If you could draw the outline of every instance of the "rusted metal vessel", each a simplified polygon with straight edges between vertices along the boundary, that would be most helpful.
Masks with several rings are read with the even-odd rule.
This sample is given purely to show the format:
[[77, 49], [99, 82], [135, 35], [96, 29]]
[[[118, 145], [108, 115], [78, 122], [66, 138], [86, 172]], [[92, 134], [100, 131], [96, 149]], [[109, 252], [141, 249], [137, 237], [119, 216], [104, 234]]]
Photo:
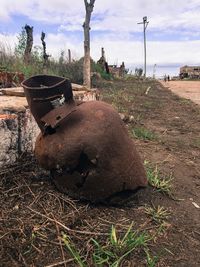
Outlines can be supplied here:
[[128, 134], [127, 130], [118, 113], [109, 105], [103, 102], [98, 101], [82, 102], [73, 100], [73, 95], [70, 82], [66, 78], [45, 75], [41, 75], [30, 78], [22, 83], [32, 113], [40, 127], [41, 131], [36, 141], [35, 150], [35, 154], [40, 165], [44, 168], [51, 171], [53, 181], [58, 189], [76, 198], [89, 200], [93, 202], [102, 202], [109, 201], [114, 197], [123, 193], [128, 194], [134, 192], [138, 189], [146, 186], [147, 182], [145, 171], [143, 165], [134, 145]]

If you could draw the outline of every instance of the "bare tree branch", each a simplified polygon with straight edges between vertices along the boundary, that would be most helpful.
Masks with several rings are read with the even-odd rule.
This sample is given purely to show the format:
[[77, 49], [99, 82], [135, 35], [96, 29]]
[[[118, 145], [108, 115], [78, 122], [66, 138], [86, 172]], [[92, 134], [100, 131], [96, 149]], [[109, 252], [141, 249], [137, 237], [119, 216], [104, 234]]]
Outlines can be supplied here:
[[90, 0], [89, 4], [87, 0], [84, 0], [86, 13], [85, 18], [85, 20], [83, 24], [84, 32], [84, 57], [83, 76], [83, 80], [84, 85], [88, 87], [90, 90], [91, 85], [90, 72], [90, 31], [90, 22], [91, 16], [94, 6], [95, 0]]
[[41, 34], [41, 38], [43, 49], [43, 61], [44, 59], [43, 64], [44, 68], [46, 68], [47, 67], [49, 55], [46, 53], [46, 43], [44, 39], [45, 39], [45, 34], [43, 31]]
[[31, 57], [31, 52], [33, 44], [33, 27], [30, 27], [30, 26], [26, 24], [25, 27], [26, 32], [27, 36], [26, 46], [24, 54], [24, 61], [27, 65], [30, 61]]

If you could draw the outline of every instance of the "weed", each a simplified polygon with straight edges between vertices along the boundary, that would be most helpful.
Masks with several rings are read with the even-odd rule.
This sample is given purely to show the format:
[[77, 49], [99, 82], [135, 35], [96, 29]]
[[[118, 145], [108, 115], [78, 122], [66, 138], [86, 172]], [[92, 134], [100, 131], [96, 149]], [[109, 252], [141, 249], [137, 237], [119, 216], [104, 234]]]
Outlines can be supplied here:
[[168, 217], [170, 214], [168, 210], [163, 207], [159, 205], [157, 206], [159, 207], [155, 207], [154, 205], [151, 207], [146, 206], [145, 209], [145, 213], [149, 215], [150, 217], [151, 215], [152, 220], [157, 223], [160, 224], [164, 222]]
[[156, 135], [152, 132], [145, 128], [141, 127], [137, 127], [133, 129], [132, 132], [133, 136], [139, 139], [144, 140], [156, 140]]
[[81, 257], [79, 252], [78, 252], [74, 246], [74, 245], [70, 239], [67, 235], [63, 233], [62, 236], [62, 240], [64, 243], [66, 247], [76, 262], [77, 262], [78, 266], [82, 267], [86, 267], [87, 265], [86, 266], [85, 261], [83, 261]]
[[[125, 234], [121, 237], [117, 236], [116, 227], [112, 226], [110, 234], [104, 244], [102, 244], [98, 241], [92, 238], [91, 237], [91, 241], [93, 248], [92, 258], [93, 266], [97, 266], [101, 267], [105, 266], [114, 267], [118, 267], [126, 258], [131, 252], [136, 251], [138, 252], [138, 248], [145, 252], [146, 256], [146, 259], [148, 266], [153, 267], [155, 266], [158, 257], [151, 257], [149, 253], [148, 244], [152, 238], [145, 232], [140, 233], [137, 231], [133, 231], [132, 228], [133, 224], [131, 224]], [[80, 255], [80, 254], [76, 249], [74, 245], [70, 239], [66, 234], [63, 234], [62, 239], [66, 247], [76, 262], [77, 262], [78, 266], [85, 267], [87, 266], [85, 262]]]
[[181, 104], [184, 104], [182, 105], [186, 104], [187, 105], [191, 103], [191, 101], [192, 100], [178, 97], [176, 98], [179, 98], [174, 100], [179, 100]]
[[117, 237], [116, 230], [114, 226], [112, 226], [110, 237], [106, 244], [107, 245], [101, 246], [96, 240], [92, 239], [92, 242], [93, 240], [95, 246], [95, 250], [93, 256], [94, 263], [98, 266], [105, 266], [101, 264], [108, 264], [108, 266], [115, 267], [119, 266], [119, 265], [124, 258], [128, 256], [131, 252], [137, 248], [146, 247], [148, 242], [150, 239], [149, 235], [148, 235], [144, 232], [140, 234], [134, 231], [132, 231], [132, 224], [131, 224], [127, 231], [123, 237], [124, 238], [119, 238]]
[[147, 260], [147, 266], [150, 267], [155, 267], [157, 263], [159, 258], [157, 257], [159, 256], [151, 256], [148, 249], [143, 250], [145, 251]]
[[156, 190], [166, 194], [170, 196], [171, 196], [172, 185], [172, 181], [173, 179], [171, 174], [169, 177], [160, 178], [160, 173], [157, 166], [154, 168], [150, 167], [147, 161], [145, 161], [144, 164], [146, 168], [147, 178], [150, 185], [156, 189]]

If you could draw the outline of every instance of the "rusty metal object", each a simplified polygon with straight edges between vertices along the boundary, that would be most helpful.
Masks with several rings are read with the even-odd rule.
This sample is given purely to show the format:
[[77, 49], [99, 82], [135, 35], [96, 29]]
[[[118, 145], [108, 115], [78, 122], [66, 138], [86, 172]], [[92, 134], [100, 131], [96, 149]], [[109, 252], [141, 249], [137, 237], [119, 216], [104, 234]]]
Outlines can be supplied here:
[[[86, 199], [95, 202], [101, 202], [110, 201], [113, 197], [123, 193], [128, 194], [134, 192], [138, 189], [146, 186], [147, 182], [145, 171], [143, 165], [132, 141], [128, 135], [127, 129], [116, 111], [109, 105], [103, 102], [95, 101], [77, 103], [70, 101], [69, 103], [65, 102], [62, 106], [52, 109], [40, 117], [43, 127], [42, 132], [37, 139], [35, 149], [35, 154], [41, 166], [51, 171], [53, 181], [59, 190], [79, 199]], [[37, 93], [40, 98], [39, 89]], [[31, 104], [34, 106], [36, 101]]]
[[68, 102], [73, 101], [73, 96], [71, 84], [69, 80], [65, 78], [61, 77], [54, 76], [48, 75], [38, 75], [30, 78], [22, 82], [22, 83], [29, 107], [41, 131], [43, 131], [45, 123], [40, 119], [43, 117], [49, 112], [54, 109], [53, 102], [54, 100], [64, 98], [64, 102]]

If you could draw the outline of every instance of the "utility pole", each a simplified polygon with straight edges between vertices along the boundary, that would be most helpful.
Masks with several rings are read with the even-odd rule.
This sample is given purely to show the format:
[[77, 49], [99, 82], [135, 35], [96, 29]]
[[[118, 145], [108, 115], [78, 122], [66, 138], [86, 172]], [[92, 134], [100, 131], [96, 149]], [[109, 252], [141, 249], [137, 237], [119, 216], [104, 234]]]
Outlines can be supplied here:
[[139, 24], [143, 24], [144, 41], [144, 76], [146, 79], [146, 29], [149, 23], [147, 20], [147, 16], [146, 16], [144, 17], [143, 18], [143, 22], [137, 23]]
[[154, 64], [153, 69], [153, 79], [155, 79], [156, 70], [157, 64]]

